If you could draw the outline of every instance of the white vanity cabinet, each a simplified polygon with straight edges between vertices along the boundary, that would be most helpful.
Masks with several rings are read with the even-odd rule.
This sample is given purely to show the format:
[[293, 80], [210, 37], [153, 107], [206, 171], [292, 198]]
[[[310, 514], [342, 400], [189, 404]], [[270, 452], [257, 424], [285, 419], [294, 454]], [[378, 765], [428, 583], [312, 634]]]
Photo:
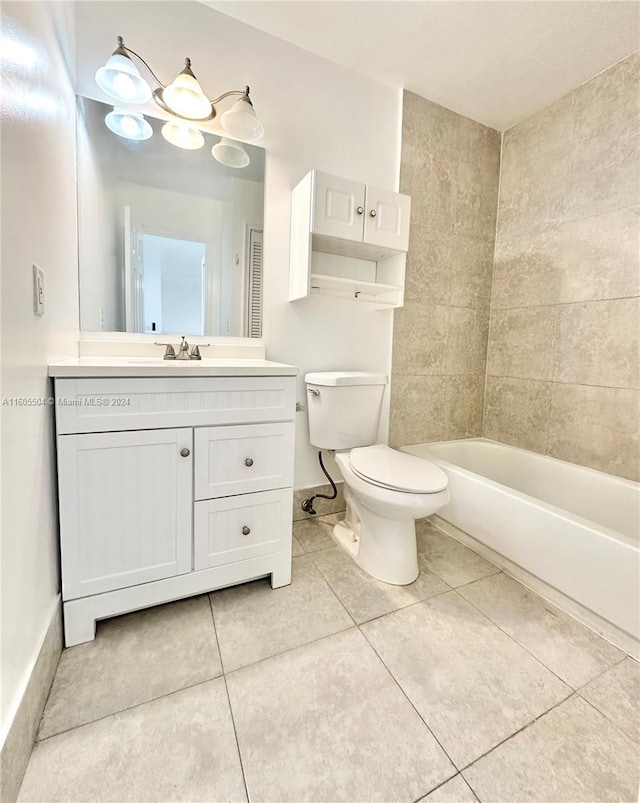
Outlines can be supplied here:
[[94, 639], [95, 620], [268, 575], [274, 588], [290, 583], [295, 389], [295, 376], [256, 376], [73, 378], [55, 378], [62, 587], [66, 646]]
[[358, 182], [312, 169], [292, 191], [290, 267], [290, 300], [296, 300], [313, 294], [330, 295], [373, 304], [381, 308], [403, 306], [405, 263], [409, 240], [411, 200], [408, 196], [371, 187]]

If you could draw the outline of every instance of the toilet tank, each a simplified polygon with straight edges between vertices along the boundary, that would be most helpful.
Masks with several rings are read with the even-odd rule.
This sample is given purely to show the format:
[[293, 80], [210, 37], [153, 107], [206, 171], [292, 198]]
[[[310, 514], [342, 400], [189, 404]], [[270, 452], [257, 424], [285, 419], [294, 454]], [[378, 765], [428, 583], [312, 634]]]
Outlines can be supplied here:
[[310, 443], [318, 449], [343, 450], [370, 445], [376, 443], [384, 388], [387, 382], [387, 376], [382, 374], [354, 371], [349, 372], [317, 372], [306, 374], [307, 397], [310, 438]]

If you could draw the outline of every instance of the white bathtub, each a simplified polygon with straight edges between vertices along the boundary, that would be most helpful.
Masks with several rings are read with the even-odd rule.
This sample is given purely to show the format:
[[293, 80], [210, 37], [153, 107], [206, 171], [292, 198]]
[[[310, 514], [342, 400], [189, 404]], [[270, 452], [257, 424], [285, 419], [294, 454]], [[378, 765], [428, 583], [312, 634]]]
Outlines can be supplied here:
[[[451, 500], [439, 513], [440, 517], [526, 573], [596, 615], [596, 619], [586, 622], [630, 652], [629, 641], [637, 648], [640, 630], [640, 485], [593, 470], [485, 439], [483, 438], [406, 446], [402, 450], [437, 463], [448, 473]], [[607, 627], [598, 627], [598, 618], [613, 626], [607, 633]]]

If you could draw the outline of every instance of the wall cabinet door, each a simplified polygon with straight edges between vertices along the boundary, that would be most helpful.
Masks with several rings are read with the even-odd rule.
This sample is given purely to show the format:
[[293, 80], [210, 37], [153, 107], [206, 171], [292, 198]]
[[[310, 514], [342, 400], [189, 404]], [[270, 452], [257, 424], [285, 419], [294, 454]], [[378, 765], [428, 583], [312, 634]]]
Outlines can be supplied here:
[[408, 251], [411, 200], [409, 196], [393, 192], [367, 187], [364, 229], [364, 242], [373, 245], [396, 249], [402, 251]]
[[291, 486], [293, 482], [293, 459], [294, 423], [253, 424], [244, 426], [204, 427], [195, 429], [195, 499], [200, 500], [248, 493]]
[[323, 173], [318, 171], [315, 176], [315, 186], [312, 230], [316, 234], [362, 242], [364, 230], [365, 192], [365, 185], [360, 183]]
[[192, 428], [177, 429], [117, 432], [59, 436], [58, 447], [61, 540], [64, 600], [68, 600], [161, 579], [192, 571]]

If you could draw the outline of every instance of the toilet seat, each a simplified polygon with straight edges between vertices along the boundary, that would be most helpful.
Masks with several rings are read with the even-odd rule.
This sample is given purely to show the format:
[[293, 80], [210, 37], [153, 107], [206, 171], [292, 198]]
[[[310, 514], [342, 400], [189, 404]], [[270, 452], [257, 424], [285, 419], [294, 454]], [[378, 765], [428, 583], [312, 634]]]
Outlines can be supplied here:
[[448, 478], [445, 472], [436, 465], [416, 456], [395, 450], [383, 445], [354, 448], [349, 454], [349, 464], [354, 473], [365, 481], [380, 487], [407, 493], [421, 494], [441, 492], [447, 488]]

